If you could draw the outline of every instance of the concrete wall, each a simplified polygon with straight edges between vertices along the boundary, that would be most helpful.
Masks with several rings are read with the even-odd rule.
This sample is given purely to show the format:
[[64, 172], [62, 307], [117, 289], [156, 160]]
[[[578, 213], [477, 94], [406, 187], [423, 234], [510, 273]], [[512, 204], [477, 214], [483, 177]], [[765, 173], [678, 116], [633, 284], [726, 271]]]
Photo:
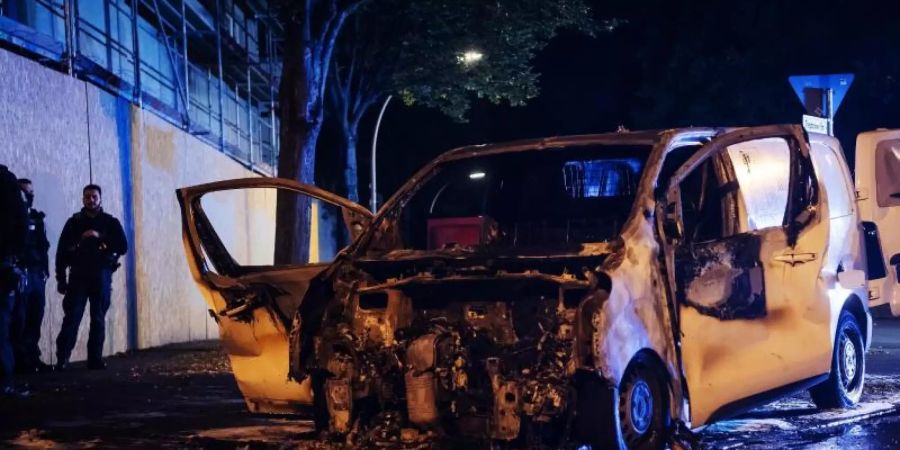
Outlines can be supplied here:
[[[125, 227], [131, 250], [114, 276], [112, 305], [107, 316], [106, 354], [127, 350], [130, 340], [141, 348], [188, 340], [213, 338], [219, 335], [187, 268], [181, 237], [180, 214], [174, 191], [178, 187], [221, 179], [256, 176], [240, 164], [164, 120], [94, 86], [45, 67], [0, 48], [0, 161], [21, 177], [33, 179], [36, 193], [35, 207], [46, 212], [52, 259], [64, 221], [81, 208], [81, 187], [92, 181], [103, 187], [103, 209], [119, 218]], [[47, 284], [47, 304], [41, 341], [44, 361], [55, 362], [55, 340], [62, 318], [61, 297], [51, 276]], [[227, 205], [238, 218], [249, 208], [272, 210], [274, 199], [248, 196], [244, 203]], [[73, 360], [85, 358], [88, 318], [84, 318]], [[251, 235], [249, 226], [237, 229], [231, 239], [247, 242]]]

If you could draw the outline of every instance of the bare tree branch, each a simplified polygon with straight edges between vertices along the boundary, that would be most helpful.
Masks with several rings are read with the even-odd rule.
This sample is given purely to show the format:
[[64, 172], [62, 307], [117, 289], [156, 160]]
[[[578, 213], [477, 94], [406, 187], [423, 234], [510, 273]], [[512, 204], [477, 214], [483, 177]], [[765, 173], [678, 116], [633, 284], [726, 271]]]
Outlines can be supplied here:
[[347, 92], [344, 88], [345, 82], [341, 75], [341, 72], [338, 61], [334, 59], [331, 66], [332, 74], [333, 78], [332, 83], [327, 90], [329, 93], [329, 97], [332, 101], [333, 107], [341, 113], [341, 116], [346, 116], [345, 109], [346, 111], [347, 96]]
[[371, 0], [359, 0], [351, 1], [341, 8], [337, 8], [336, 0], [332, 0], [336, 7], [331, 13], [326, 21], [321, 34], [323, 41], [333, 43], [340, 32], [345, 20], [359, 10], [363, 6]]
[[[314, 0], [305, 0], [304, 4], [305, 6], [302, 12], [302, 16], [303, 42], [308, 44], [311, 40], [311, 30], [312, 14], [314, 6]], [[296, 11], [293, 11], [292, 16], [296, 15]], [[290, 3], [290, 0], [287, 1]]]

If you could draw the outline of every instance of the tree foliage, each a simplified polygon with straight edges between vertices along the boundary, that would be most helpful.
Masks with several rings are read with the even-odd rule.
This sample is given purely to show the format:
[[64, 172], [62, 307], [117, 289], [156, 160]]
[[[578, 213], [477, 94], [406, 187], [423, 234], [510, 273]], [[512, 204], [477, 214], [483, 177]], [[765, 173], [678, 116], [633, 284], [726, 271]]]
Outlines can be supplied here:
[[[408, 7], [410, 23], [406, 35], [399, 40], [401, 50], [392, 79], [393, 86], [407, 105], [418, 104], [439, 109], [451, 117], [462, 121], [474, 96], [495, 103], [506, 101], [513, 106], [520, 106], [538, 94], [538, 74], [532, 66], [533, 57], [563, 28], [570, 28], [593, 34], [601, 25], [593, 19], [589, 6], [581, 0], [503, 0], [491, 2], [464, 0], [449, 2], [438, 0], [411, 1]], [[463, 59], [466, 51], [474, 51], [483, 55], [482, 59], [467, 64]]]
[[481, 0], [382, 0], [368, 5], [341, 37], [332, 69], [331, 97], [344, 140], [347, 163], [345, 174], [349, 197], [356, 201], [356, 142], [359, 122], [377, 101], [389, 94], [397, 94], [406, 105], [420, 105], [437, 109], [456, 120], [463, 121], [474, 98], [481, 98], [496, 104], [506, 102], [512, 106], [520, 106], [539, 94], [538, 75], [532, 64], [533, 57], [564, 27], [591, 34], [614, 27], [615, 21], [595, 21], [591, 11], [583, 0], [496, 0], [488, 2]]

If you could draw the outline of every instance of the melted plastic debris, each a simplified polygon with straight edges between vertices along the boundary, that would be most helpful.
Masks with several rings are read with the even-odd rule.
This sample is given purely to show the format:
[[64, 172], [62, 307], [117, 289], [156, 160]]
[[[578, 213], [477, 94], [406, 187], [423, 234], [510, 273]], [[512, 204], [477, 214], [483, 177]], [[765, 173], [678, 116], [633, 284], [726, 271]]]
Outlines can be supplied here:
[[776, 419], [736, 419], [721, 422], [714, 424], [706, 429], [710, 432], [741, 433], [746, 432], [761, 432], [777, 430], [784, 431], [793, 430], [797, 428], [786, 420]]
[[17, 448], [28, 449], [51, 449], [62, 448], [61, 444], [55, 441], [44, 438], [41, 431], [36, 429], [22, 431], [15, 439], [6, 442]]

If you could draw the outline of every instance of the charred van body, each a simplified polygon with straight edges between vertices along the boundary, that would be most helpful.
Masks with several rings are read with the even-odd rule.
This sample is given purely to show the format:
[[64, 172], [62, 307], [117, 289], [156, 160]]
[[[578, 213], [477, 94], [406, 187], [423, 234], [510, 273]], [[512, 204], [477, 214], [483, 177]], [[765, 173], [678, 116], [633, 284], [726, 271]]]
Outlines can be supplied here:
[[[238, 382], [252, 410], [285, 413], [300, 405], [312, 405], [320, 428], [360, 445], [423, 447], [436, 440], [470, 437], [521, 446], [583, 442], [603, 448], [662, 448], [673, 433], [725, 418], [790, 388], [809, 389], [820, 406], [847, 406], [859, 399], [871, 327], [865, 299], [859, 220], [849, 196], [853, 185], [822, 181], [850, 176], [836, 140], [808, 135], [792, 125], [739, 129], [689, 129], [556, 138], [458, 149], [443, 155], [411, 178], [374, 217], [358, 206], [324, 191], [283, 180], [234, 180], [180, 190], [188, 258], [221, 329]], [[204, 209], [204, 196], [235, 189], [281, 189], [314, 198], [314, 202], [337, 205], [352, 239], [328, 264], [242, 265], [233, 258]]]

